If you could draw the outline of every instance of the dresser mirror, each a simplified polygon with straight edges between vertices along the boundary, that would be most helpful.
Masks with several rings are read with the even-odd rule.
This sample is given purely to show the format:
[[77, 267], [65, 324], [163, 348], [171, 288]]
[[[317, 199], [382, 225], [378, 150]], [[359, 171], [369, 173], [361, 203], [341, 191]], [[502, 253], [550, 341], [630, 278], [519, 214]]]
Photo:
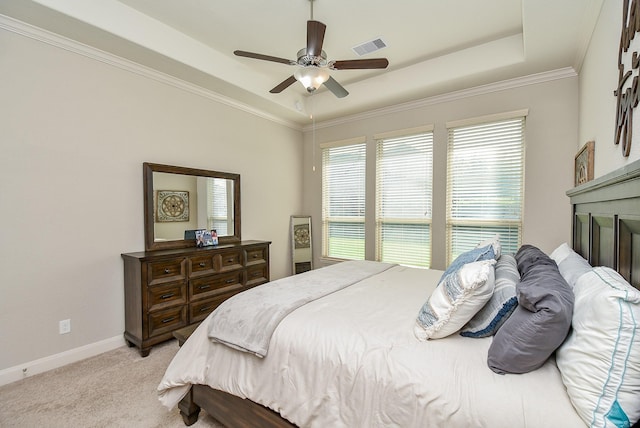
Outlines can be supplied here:
[[219, 244], [238, 242], [241, 238], [240, 193], [240, 175], [238, 174], [150, 163], [143, 163], [144, 198], [145, 246], [146, 251], [192, 247], [196, 246], [195, 231], [201, 229], [216, 230]]

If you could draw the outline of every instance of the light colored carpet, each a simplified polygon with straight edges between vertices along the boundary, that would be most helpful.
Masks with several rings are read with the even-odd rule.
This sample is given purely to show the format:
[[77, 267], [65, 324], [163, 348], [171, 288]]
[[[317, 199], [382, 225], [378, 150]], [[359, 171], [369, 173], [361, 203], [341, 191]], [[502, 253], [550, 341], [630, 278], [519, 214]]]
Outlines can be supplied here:
[[[55, 428], [80, 427], [104, 427], [179, 428], [185, 426], [177, 408], [170, 412], [158, 402], [156, 389], [169, 363], [178, 349], [177, 341], [172, 340], [153, 347], [149, 356], [143, 359], [135, 348], [122, 347], [106, 353], [0, 387], [0, 427], [22, 427], [26, 428], [39, 427]], [[223, 426], [201, 410], [199, 420], [192, 426], [198, 428]]]

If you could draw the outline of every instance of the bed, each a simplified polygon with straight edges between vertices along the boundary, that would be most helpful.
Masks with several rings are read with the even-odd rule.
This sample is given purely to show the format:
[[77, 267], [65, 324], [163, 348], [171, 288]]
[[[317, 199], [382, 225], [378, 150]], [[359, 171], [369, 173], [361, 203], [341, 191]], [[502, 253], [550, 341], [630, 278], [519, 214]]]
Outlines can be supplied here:
[[[640, 404], [640, 381], [614, 387], [619, 401], [607, 404], [607, 397], [599, 397], [598, 406], [607, 406], [606, 415], [585, 422], [584, 413], [575, 409], [584, 398], [574, 392], [583, 388], [580, 370], [588, 370], [588, 362], [572, 357], [582, 350], [578, 345], [553, 354], [538, 367], [521, 374], [499, 374], [487, 365], [498, 337], [466, 338], [456, 332], [443, 338], [416, 339], [416, 316], [434, 295], [443, 276], [443, 271], [415, 269], [393, 265], [330, 292], [285, 314], [268, 340], [262, 358], [211, 339], [213, 316], [203, 322], [181, 348], [167, 370], [158, 388], [161, 402], [170, 409], [178, 405], [186, 426], [195, 423], [201, 408], [227, 427], [356, 426], [541, 427], [628, 426], [637, 421], [640, 410], [633, 400]], [[582, 275], [577, 281], [586, 282], [588, 277], [607, 272], [635, 287], [631, 295], [640, 287], [640, 165], [640, 161], [567, 192], [572, 204], [573, 230], [572, 254], [593, 265], [612, 268]], [[629, 383], [629, 375], [640, 371], [638, 337], [631, 335], [621, 375]], [[575, 338], [582, 328], [576, 325], [568, 337]], [[640, 300], [627, 302], [636, 311]], [[578, 294], [572, 324], [578, 315]], [[610, 379], [620, 367], [612, 366]], [[321, 269], [297, 276], [316, 274]]]

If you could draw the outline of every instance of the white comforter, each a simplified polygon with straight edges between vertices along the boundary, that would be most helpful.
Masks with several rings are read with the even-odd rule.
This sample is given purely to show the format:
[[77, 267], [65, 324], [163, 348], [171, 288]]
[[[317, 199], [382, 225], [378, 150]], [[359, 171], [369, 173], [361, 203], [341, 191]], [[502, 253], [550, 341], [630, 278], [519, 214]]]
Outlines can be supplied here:
[[262, 404], [278, 412], [285, 418], [301, 427], [510, 427], [585, 427], [568, 399], [555, 362], [550, 360], [541, 368], [525, 375], [497, 375], [486, 366], [487, 351], [492, 339], [473, 339], [455, 335], [442, 339], [420, 342], [414, 337], [412, 329], [419, 309], [433, 290], [442, 272], [396, 266], [382, 273], [303, 306], [288, 315], [275, 330], [265, 359], [212, 342], [208, 337], [208, 319], [204, 321], [180, 350], [168, 368], [158, 388], [160, 401], [168, 408], [173, 408], [186, 393], [191, 384], [204, 384]]

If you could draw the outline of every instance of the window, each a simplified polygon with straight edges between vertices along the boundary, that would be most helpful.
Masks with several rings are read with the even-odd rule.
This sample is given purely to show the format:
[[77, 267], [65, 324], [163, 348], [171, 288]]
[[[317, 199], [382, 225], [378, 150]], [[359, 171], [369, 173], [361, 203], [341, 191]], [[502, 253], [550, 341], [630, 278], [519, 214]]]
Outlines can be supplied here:
[[365, 166], [366, 157], [364, 138], [353, 141], [322, 146], [322, 253], [323, 257], [343, 259], [364, 260], [365, 256]]
[[461, 253], [475, 246], [479, 241], [499, 234], [504, 253], [515, 253], [521, 243], [524, 176], [524, 126], [526, 113], [517, 112], [506, 118], [502, 118], [486, 123], [448, 125], [447, 212], [447, 265]]
[[413, 266], [430, 267], [431, 239], [431, 216], [433, 147], [433, 132], [428, 132], [415, 135], [381, 139], [377, 140], [376, 161], [376, 260], [385, 262], [405, 264]]
[[207, 195], [213, 195], [213, 197], [208, 199], [207, 213], [208, 223], [208, 229], [215, 229], [220, 237], [232, 234], [228, 231], [233, 231], [233, 201], [226, 198], [233, 198], [233, 185], [232, 180], [216, 178], [207, 178]]

